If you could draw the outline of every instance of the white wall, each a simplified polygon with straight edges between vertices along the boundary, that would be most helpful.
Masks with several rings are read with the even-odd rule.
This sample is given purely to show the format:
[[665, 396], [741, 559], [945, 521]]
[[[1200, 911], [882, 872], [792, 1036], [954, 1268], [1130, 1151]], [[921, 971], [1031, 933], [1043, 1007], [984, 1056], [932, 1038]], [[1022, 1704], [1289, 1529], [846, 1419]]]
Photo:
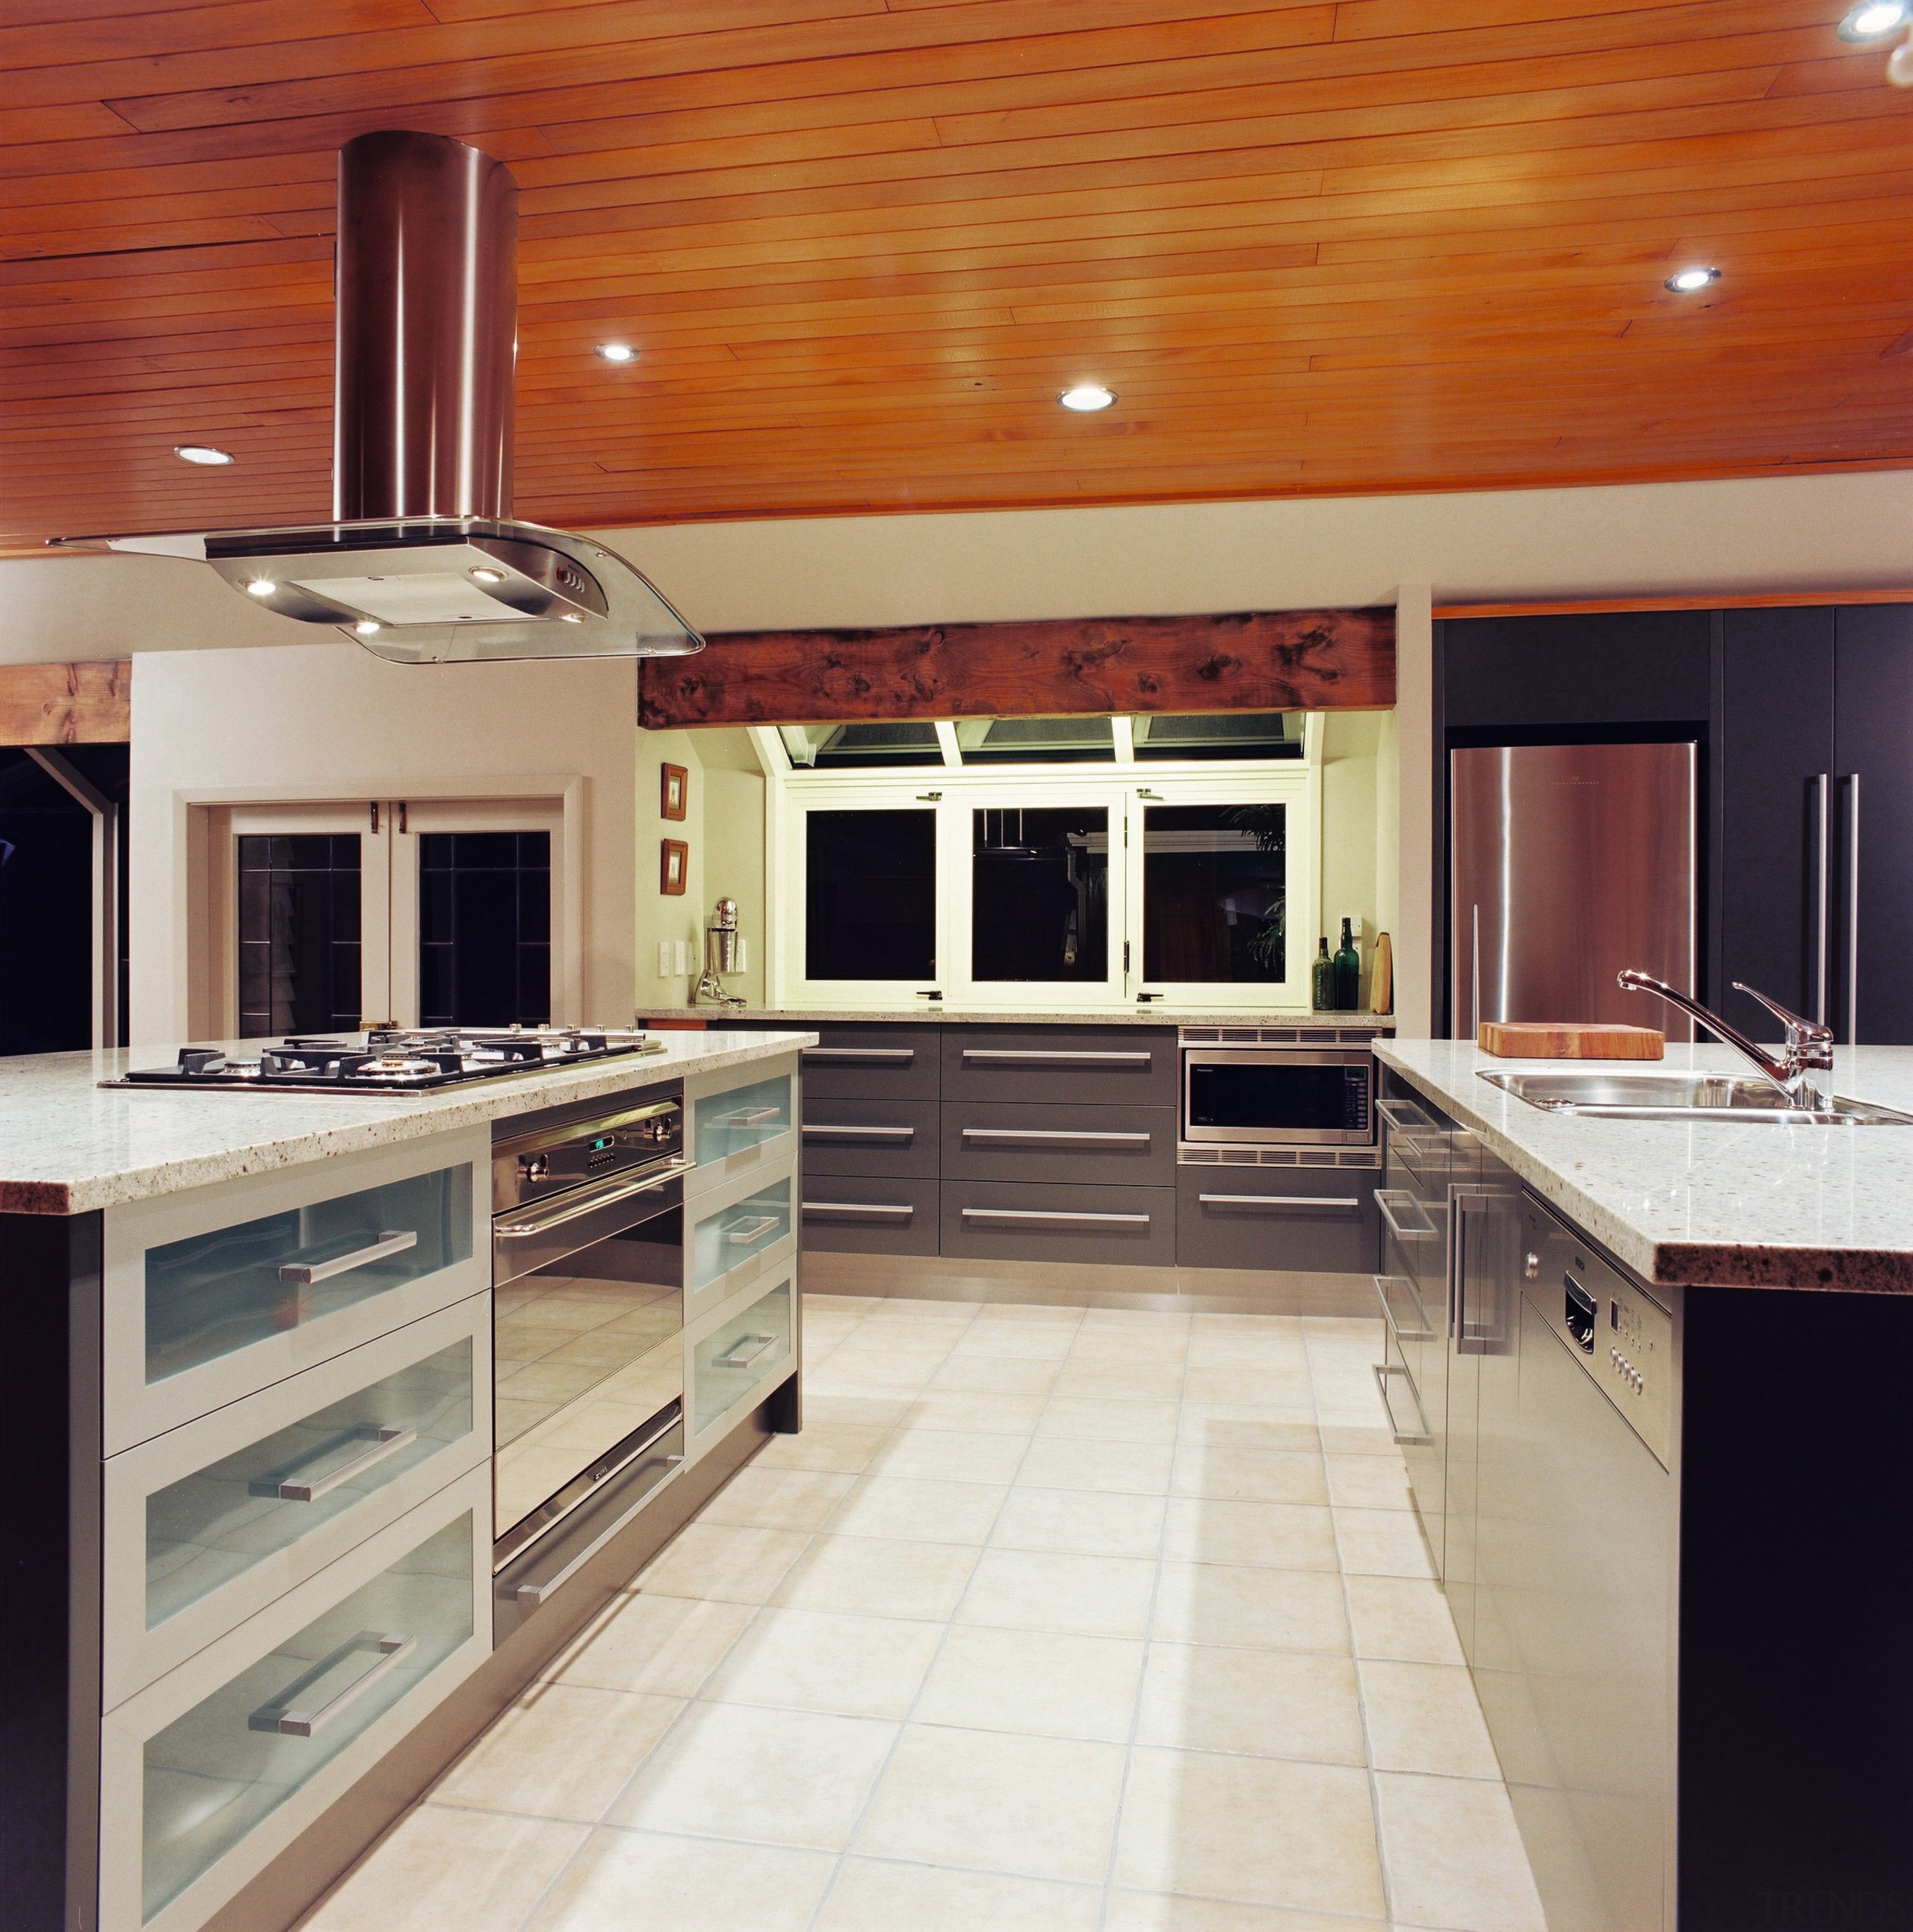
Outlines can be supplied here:
[[345, 643], [285, 650], [154, 652], [141, 662], [134, 687], [130, 823], [131, 1034], [135, 1044], [190, 1037], [187, 964], [192, 935], [186, 930], [188, 794], [220, 793], [265, 802], [309, 797], [321, 787], [339, 798], [480, 797], [513, 780], [583, 781], [584, 1017], [627, 1024], [632, 1014], [636, 900], [632, 799], [636, 782], [636, 667], [632, 661], [416, 667], [394, 666]]

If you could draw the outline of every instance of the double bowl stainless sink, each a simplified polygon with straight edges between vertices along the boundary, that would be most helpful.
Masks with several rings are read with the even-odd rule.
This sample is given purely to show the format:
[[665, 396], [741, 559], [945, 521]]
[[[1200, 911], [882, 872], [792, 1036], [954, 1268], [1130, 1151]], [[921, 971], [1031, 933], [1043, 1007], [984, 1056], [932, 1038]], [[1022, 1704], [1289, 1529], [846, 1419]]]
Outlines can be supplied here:
[[1777, 1087], [1761, 1078], [1693, 1071], [1649, 1072], [1617, 1070], [1532, 1072], [1477, 1071], [1479, 1078], [1539, 1109], [1606, 1118], [1764, 1122], [1781, 1125], [1913, 1125], [1913, 1114], [1837, 1096], [1827, 1109], [1806, 1110], [1792, 1107]]

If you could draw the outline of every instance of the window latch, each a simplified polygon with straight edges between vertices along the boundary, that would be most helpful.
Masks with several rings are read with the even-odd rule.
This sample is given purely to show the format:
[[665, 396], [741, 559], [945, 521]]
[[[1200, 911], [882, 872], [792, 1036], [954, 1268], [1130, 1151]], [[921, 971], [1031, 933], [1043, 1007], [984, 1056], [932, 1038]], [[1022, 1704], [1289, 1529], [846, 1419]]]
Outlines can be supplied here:
[[922, 794], [917, 795], [917, 802], [932, 802], [940, 801], [944, 794], [941, 790], [934, 790]]

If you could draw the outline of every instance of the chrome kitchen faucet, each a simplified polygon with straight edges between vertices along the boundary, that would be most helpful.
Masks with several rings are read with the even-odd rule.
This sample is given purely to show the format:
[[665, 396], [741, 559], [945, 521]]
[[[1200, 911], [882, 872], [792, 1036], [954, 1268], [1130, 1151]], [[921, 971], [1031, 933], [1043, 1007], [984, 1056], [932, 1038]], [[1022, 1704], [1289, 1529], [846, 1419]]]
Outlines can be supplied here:
[[1625, 968], [1617, 974], [1618, 983], [1625, 991], [1653, 992], [1686, 1012], [1737, 1051], [1785, 1096], [1791, 1108], [1820, 1114], [1832, 1108], [1831, 1078], [1834, 1035], [1830, 1027], [1795, 1015], [1743, 982], [1733, 982], [1734, 988], [1757, 1000], [1783, 1023], [1785, 1030], [1782, 1059], [1776, 1060], [1733, 1026], [1674, 988], [1639, 971]]

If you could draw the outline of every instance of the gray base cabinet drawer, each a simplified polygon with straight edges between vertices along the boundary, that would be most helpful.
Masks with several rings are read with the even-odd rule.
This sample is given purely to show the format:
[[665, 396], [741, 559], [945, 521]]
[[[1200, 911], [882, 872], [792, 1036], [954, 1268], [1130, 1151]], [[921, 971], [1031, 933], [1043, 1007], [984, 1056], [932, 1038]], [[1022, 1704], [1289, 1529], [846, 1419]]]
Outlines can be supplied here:
[[938, 1252], [939, 1183], [932, 1178], [893, 1178], [806, 1174], [804, 1180], [800, 1247], [808, 1251], [935, 1255]]
[[1174, 1185], [1177, 1128], [1175, 1108], [1122, 1106], [945, 1102], [942, 1111], [943, 1172], [950, 1179], [1167, 1186]]
[[1380, 1250], [1380, 1218], [1373, 1197], [1379, 1173], [1374, 1168], [1281, 1168], [1194, 1165], [1178, 1168], [1177, 1260], [1182, 1266], [1374, 1274]]
[[938, 1172], [939, 1107], [934, 1100], [820, 1096], [810, 1090], [806, 1080], [801, 1133], [803, 1170], [809, 1174], [935, 1178]]
[[827, 1025], [819, 1026], [820, 1046], [803, 1050], [800, 1058], [806, 1096], [850, 1097], [870, 1096], [935, 1100], [940, 1090], [939, 1028], [935, 1026]]
[[1173, 1029], [1137, 1027], [1000, 1027], [953, 1024], [942, 1031], [944, 1100], [1170, 1106], [1176, 1105], [1177, 1036]]
[[942, 1252], [943, 1256], [1156, 1266], [1173, 1266], [1175, 1259], [1176, 1196], [1173, 1188], [948, 1182], [941, 1189]]

